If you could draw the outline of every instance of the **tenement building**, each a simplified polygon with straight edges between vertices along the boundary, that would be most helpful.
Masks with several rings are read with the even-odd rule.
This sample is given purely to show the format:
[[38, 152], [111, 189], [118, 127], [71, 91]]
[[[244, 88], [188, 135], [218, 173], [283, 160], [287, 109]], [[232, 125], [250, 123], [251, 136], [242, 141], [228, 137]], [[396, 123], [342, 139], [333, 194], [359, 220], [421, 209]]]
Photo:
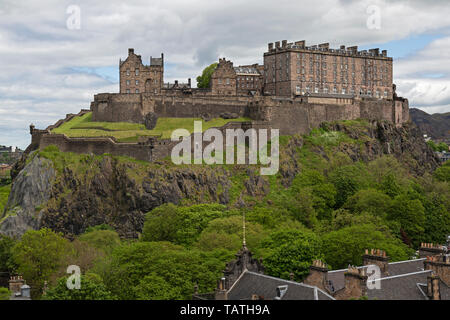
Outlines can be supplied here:
[[268, 95], [283, 96], [290, 96], [310, 94], [357, 95], [388, 99], [392, 99], [393, 69], [393, 59], [387, 56], [387, 51], [383, 50], [380, 54], [379, 49], [374, 49], [359, 51], [357, 46], [349, 47], [342, 46], [338, 49], [330, 49], [328, 43], [310, 46], [306, 46], [304, 41], [298, 41], [290, 43], [283, 39], [280, 46], [280, 41], [268, 44], [268, 51], [264, 53], [264, 74], [265, 84], [264, 93]]

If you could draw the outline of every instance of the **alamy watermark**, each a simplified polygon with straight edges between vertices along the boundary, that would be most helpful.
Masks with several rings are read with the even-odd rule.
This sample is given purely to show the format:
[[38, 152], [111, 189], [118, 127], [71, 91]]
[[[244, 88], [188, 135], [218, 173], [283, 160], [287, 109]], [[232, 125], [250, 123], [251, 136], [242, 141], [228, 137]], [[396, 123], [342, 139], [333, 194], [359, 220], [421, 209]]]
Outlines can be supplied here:
[[77, 290], [81, 289], [81, 270], [79, 266], [75, 265], [69, 265], [67, 269], [67, 274], [71, 274], [68, 278], [66, 282], [66, 285], [69, 290], [77, 289]]
[[[174, 146], [171, 153], [171, 160], [175, 164], [259, 164], [267, 167], [261, 167], [260, 172], [261, 175], [273, 175], [277, 173], [279, 168], [279, 129], [270, 129], [270, 140], [269, 138], [269, 129], [258, 129], [250, 128], [245, 131], [242, 129], [225, 129], [225, 138], [222, 131], [216, 128], [210, 128], [203, 132], [201, 121], [194, 121], [194, 131], [192, 135], [185, 129], [177, 129], [172, 132], [171, 141], [178, 141], [182, 138], [181, 142]], [[270, 146], [270, 156], [267, 154]], [[248, 149], [245, 143], [248, 141]], [[203, 145], [209, 142], [206, 146]]]
[[381, 28], [381, 10], [379, 6], [375, 5], [369, 5], [366, 10], [366, 13], [369, 15], [366, 21], [366, 25], [368, 29], [373, 30], [380, 30]]
[[66, 12], [69, 16], [66, 21], [66, 25], [69, 30], [77, 30], [81, 29], [81, 10], [79, 6], [77, 5], [71, 5], [67, 7]]

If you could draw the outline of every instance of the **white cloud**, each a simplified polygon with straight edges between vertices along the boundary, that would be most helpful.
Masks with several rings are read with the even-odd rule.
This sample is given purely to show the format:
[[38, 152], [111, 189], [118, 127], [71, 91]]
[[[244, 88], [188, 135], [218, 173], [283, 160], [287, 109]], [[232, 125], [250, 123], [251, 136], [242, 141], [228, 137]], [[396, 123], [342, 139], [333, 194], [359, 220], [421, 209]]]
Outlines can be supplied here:
[[[309, 43], [330, 42], [331, 46], [346, 45], [364, 45], [393, 41], [414, 34], [429, 33], [450, 34], [450, 5], [445, 1], [398, 1], [376, 0], [352, 1], [348, 0], [306, 1], [230, 1], [191, 0], [159, 1], [137, 0], [124, 2], [116, 0], [81, 1], [55, 0], [29, 1], [1, 0], [0, 5], [0, 110], [0, 144], [9, 144], [13, 141], [20, 141], [20, 146], [25, 147], [29, 143], [28, 126], [32, 121], [39, 127], [45, 127], [69, 113], [88, 107], [96, 92], [116, 92], [119, 85], [85, 70], [89, 68], [118, 67], [118, 59], [126, 57], [128, 47], [134, 47], [147, 63], [150, 55], [157, 56], [164, 51], [166, 62], [172, 66], [166, 70], [166, 80], [196, 78], [204, 66], [224, 56], [238, 64], [261, 63], [267, 43], [279, 40], [305, 40]], [[410, 98], [412, 105], [434, 106], [439, 111], [448, 110], [448, 64], [443, 63], [450, 53], [448, 38], [437, 40], [418, 54], [395, 64], [396, 80], [399, 92]], [[81, 30], [70, 30], [66, 28], [67, 6], [77, 4], [81, 10]], [[376, 5], [380, 7], [381, 26], [380, 30], [369, 30], [366, 25], [368, 16], [366, 10], [369, 5]], [[445, 73], [444, 80], [426, 77], [430, 73]], [[17, 137], [10, 135], [16, 131]]]

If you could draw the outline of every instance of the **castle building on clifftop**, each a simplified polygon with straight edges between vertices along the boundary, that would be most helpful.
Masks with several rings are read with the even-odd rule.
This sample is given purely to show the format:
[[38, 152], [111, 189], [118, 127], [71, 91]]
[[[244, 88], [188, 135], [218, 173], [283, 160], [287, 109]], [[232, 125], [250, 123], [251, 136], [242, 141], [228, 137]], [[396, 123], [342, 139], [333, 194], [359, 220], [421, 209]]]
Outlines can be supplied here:
[[387, 50], [372, 49], [359, 51], [357, 46], [347, 48], [343, 45], [338, 49], [330, 49], [328, 43], [310, 46], [306, 46], [304, 40], [291, 43], [284, 40], [268, 44], [268, 51], [264, 53], [264, 65], [257, 64], [234, 67], [232, 62], [223, 58], [219, 59], [218, 65], [211, 77], [211, 81], [209, 90], [192, 88], [190, 79], [185, 83], [164, 83], [164, 54], [159, 58], [150, 58], [150, 65], [143, 65], [141, 56], [134, 53], [134, 49], [130, 48], [126, 60], [120, 62], [120, 93], [135, 94], [173, 95], [175, 90], [181, 90], [186, 93], [216, 96], [253, 96], [257, 95], [291, 97], [301, 96], [334, 97], [338, 96], [343, 98], [362, 97], [368, 97], [393, 100], [393, 59], [387, 56]]

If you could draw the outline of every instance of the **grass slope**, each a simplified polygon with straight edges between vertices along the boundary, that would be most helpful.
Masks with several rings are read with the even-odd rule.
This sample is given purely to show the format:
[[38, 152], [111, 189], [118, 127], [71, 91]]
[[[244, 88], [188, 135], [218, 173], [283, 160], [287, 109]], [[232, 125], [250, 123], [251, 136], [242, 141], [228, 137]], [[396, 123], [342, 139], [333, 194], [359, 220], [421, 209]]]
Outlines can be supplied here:
[[142, 124], [123, 122], [92, 122], [92, 113], [88, 113], [82, 116], [78, 116], [51, 131], [54, 133], [61, 134], [65, 134], [70, 137], [90, 137], [113, 136], [121, 142], [136, 142], [139, 136], [162, 136], [162, 138], [170, 138], [172, 132], [176, 129], [182, 128], [187, 130], [192, 134], [194, 127], [194, 121], [202, 121], [202, 129], [206, 130], [212, 127], [220, 127], [229, 122], [239, 122], [248, 121], [248, 118], [227, 119], [217, 118], [211, 120], [207, 122], [199, 118], [158, 118], [156, 126], [153, 130], [149, 130]]

